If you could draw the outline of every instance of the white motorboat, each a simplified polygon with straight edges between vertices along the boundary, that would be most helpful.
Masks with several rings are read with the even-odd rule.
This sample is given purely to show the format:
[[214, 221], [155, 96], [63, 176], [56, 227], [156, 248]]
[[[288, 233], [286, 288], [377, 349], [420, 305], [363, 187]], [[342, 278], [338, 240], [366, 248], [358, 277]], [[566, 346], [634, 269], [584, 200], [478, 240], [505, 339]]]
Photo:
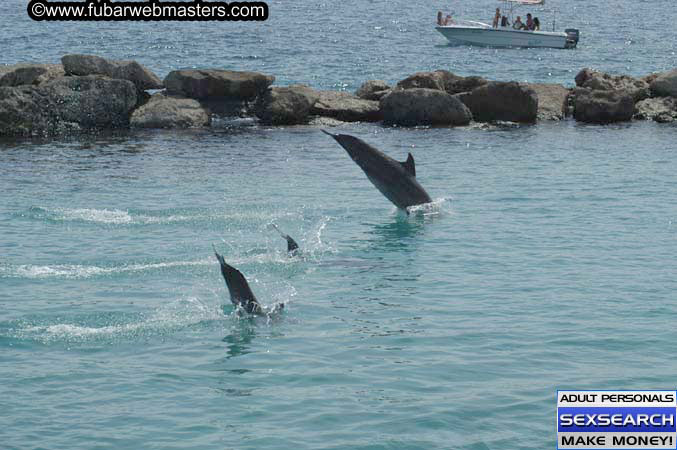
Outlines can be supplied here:
[[[447, 38], [451, 45], [472, 45], [498, 47], [522, 47], [575, 48], [579, 39], [579, 31], [575, 29], [567, 29], [562, 32], [519, 29], [515, 29], [509, 26], [502, 26], [494, 27], [485, 23], [474, 21], [452, 19], [448, 24], [436, 26], [436, 30]], [[518, 5], [543, 5], [546, 0], [502, 0], [510, 16], [509, 23], [512, 23], [514, 8]]]

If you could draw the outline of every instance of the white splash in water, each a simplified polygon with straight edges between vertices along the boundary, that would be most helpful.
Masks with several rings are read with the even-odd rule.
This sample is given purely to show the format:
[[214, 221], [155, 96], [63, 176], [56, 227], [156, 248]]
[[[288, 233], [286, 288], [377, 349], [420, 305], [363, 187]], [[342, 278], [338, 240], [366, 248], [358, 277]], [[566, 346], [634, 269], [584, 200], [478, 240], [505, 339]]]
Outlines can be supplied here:
[[97, 209], [83, 208], [79, 208], [77, 209], [57, 209], [55, 210], [60, 220], [76, 220], [112, 224], [129, 224], [133, 222], [133, 218], [128, 212], [120, 210]]
[[175, 301], [157, 309], [147, 317], [142, 316], [138, 322], [123, 323], [96, 327], [70, 323], [62, 323], [47, 325], [28, 326], [17, 333], [17, 337], [24, 339], [32, 339], [47, 343], [57, 341], [78, 341], [94, 339], [105, 339], [155, 335], [162, 334], [206, 321], [220, 320], [224, 318], [223, 314], [218, 308], [209, 306], [196, 298], [188, 298]]
[[432, 202], [413, 206], [406, 208], [410, 214], [433, 215], [438, 215], [444, 212], [446, 204], [451, 202], [450, 198], [441, 197], [433, 200]]
[[140, 263], [109, 267], [78, 265], [19, 265], [15, 266], [9, 265], [0, 265], [0, 278], [23, 278], [36, 279], [49, 278], [82, 279], [106, 275], [122, 273], [144, 272], [179, 267], [201, 266], [213, 264], [212, 259], [203, 259], [192, 261], [179, 261], [155, 263]]
[[44, 218], [56, 221], [73, 222], [85, 222], [109, 225], [147, 225], [219, 220], [232, 221], [269, 220], [273, 218], [269, 213], [253, 211], [247, 212], [202, 212], [191, 214], [172, 214], [166, 215], [161, 212], [153, 213], [138, 213], [117, 209], [73, 208], [50, 208], [34, 207], [30, 209], [35, 217]]

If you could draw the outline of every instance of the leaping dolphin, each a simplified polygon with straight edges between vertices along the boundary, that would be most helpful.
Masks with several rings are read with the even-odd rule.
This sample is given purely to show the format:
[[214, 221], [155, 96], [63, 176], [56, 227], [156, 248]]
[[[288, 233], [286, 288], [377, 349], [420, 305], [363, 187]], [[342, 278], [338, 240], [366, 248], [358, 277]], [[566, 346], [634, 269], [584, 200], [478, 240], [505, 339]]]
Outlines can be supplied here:
[[414, 158], [410, 152], [405, 162], [398, 162], [360, 139], [350, 135], [334, 134], [321, 130], [335, 139], [347, 152], [352, 159], [365, 173], [368, 178], [381, 193], [399, 208], [407, 211], [408, 207], [432, 202], [431, 198], [416, 179], [416, 172]]
[[299, 247], [295, 240], [288, 235], [283, 233], [277, 226], [276, 224], [272, 223], [271, 225], [287, 242], [287, 251], [290, 256], [296, 256], [299, 251]]
[[[220, 264], [221, 272], [227, 285], [230, 295], [231, 302], [236, 306], [240, 307], [249, 314], [261, 315], [266, 314], [265, 310], [260, 304], [251, 290], [246, 279], [242, 273], [234, 267], [227, 264], [222, 256], [214, 249], [215, 255]], [[280, 304], [280, 309], [284, 305]]]

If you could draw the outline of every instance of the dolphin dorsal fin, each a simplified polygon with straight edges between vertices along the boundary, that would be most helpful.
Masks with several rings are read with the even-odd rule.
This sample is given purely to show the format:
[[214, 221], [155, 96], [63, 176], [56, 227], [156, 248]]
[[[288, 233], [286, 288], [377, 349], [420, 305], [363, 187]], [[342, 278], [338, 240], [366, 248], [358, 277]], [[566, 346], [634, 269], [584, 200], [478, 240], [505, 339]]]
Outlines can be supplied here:
[[414, 177], [416, 176], [416, 172], [414, 159], [412, 154], [410, 152], [406, 161], [401, 163], [403, 167], [407, 173]]

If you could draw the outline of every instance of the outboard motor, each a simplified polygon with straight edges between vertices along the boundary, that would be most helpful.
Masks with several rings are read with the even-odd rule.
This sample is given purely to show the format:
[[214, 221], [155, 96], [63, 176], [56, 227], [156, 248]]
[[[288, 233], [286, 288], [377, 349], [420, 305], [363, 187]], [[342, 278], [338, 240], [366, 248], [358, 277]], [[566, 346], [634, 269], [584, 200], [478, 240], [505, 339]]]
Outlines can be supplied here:
[[567, 35], [566, 46], [566, 48], [575, 48], [577, 45], [579, 41], [580, 33], [578, 29], [569, 28], [564, 30]]

